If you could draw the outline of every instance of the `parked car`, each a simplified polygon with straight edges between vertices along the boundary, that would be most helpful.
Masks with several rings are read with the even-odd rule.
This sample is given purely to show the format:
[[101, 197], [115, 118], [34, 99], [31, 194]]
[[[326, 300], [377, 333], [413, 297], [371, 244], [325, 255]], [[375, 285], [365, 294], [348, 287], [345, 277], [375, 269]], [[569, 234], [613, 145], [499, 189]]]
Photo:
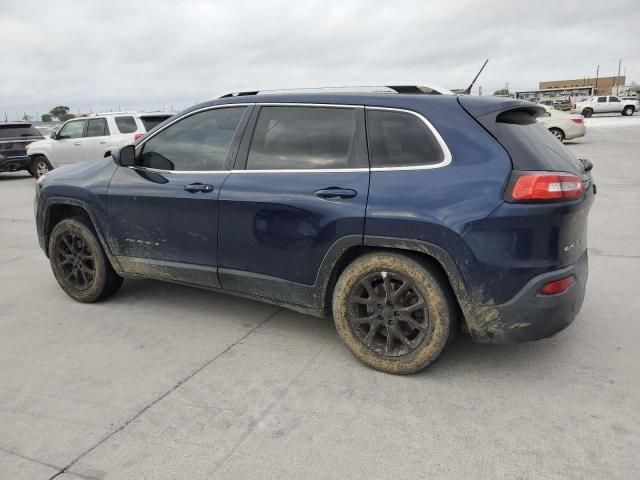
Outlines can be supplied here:
[[605, 113], [621, 113], [622, 115], [629, 116], [634, 114], [634, 112], [640, 109], [640, 106], [637, 100], [622, 100], [616, 96], [595, 96], [583, 101], [577, 102], [571, 111], [574, 112], [581, 113], [584, 117], [589, 118], [594, 114]]
[[109, 155], [112, 149], [133, 143], [146, 133], [173, 115], [167, 112], [151, 112], [147, 113], [127, 112], [116, 112], [95, 115], [70, 120], [64, 123], [57, 132], [52, 132], [50, 138], [31, 144], [28, 151], [33, 171], [37, 177], [58, 166], [102, 158]]
[[33, 142], [43, 139], [43, 135], [29, 122], [4, 122], [0, 124], [0, 172], [12, 171], [29, 170], [30, 162], [26, 151], [26, 147]]
[[77, 302], [98, 302], [116, 293], [125, 277], [155, 278], [261, 300], [319, 316], [333, 315], [338, 333], [352, 353], [368, 366], [391, 373], [410, 373], [426, 367], [437, 358], [460, 326], [476, 341], [488, 343], [515, 342], [549, 337], [570, 324], [582, 306], [587, 278], [587, 217], [596, 193], [588, 161], [580, 162], [535, 120], [544, 110], [534, 104], [509, 98], [414, 94], [364, 93], [287, 93], [264, 95], [238, 95], [197, 105], [164, 123], [137, 143], [112, 152], [112, 158], [54, 170], [37, 181], [35, 214], [39, 242], [62, 289]]
[[573, 139], [581, 137], [586, 134], [586, 128], [582, 115], [572, 114], [556, 110], [552, 108], [546, 107], [544, 112], [538, 119], [552, 134], [561, 141]]

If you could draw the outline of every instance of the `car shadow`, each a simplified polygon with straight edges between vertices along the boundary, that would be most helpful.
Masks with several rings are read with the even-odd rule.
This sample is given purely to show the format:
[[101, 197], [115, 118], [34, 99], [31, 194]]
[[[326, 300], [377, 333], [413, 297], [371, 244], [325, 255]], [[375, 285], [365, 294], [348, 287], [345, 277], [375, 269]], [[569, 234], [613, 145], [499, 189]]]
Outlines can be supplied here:
[[15, 180], [23, 180], [33, 178], [28, 172], [18, 171], [20, 172], [6, 172], [0, 173], [0, 181]]
[[[432, 366], [412, 376], [427, 376], [432, 379], [463, 375], [510, 377], [524, 372], [553, 371], [556, 366], [563, 363], [567, 352], [563, 345], [567, 339], [558, 338], [566, 333], [562, 332], [556, 337], [533, 342], [504, 345], [488, 345], [475, 343], [469, 335], [460, 333], [445, 349], [440, 358]], [[279, 308], [273, 305], [224, 293], [148, 279], [127, 279], [118, 293], [110, 302], [121, 302], [131, 305], [148, 305], [161, 309], [184, 309], [184, 321], [189, 322], [189, 312], [206, 315], [211, 312], [227, 308], [234, 312], [238, 312], [263, 306], [265, 310]], [[310, 344], [315, 344], [321, 336], [323, 342], [330, 342], [330, 347], [340, 348], [342, 343], [334, 329], [333, 320], [329, 318], [318, 318], [285, 309], [286, 319], [281, 320], [293, 338], [297, 338], [304, 342], [307, 336]], [[359, 362], [354, 358], [345, 354], [345, 361]], [[362, 364], [363, 370], [371, 370]], [[238, 315], [245, 320], [247, 315]]]

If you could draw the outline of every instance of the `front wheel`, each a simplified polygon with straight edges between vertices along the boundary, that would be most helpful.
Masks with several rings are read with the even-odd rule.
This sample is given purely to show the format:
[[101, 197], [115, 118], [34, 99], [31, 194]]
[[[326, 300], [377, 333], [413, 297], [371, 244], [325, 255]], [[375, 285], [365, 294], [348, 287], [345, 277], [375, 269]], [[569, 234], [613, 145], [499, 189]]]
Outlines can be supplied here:
[[635, 110], [632, 106], [628, 106], [624, 108], [622, 112], [622, 115], [627, 116], [632, 116]]
[[54, 228], [51, 234], [48, 247], [49, 257], [52, 270], [56, 279], [63, 290], [71, 297], [80, 302], [89, 303], [104, 299], [114, 294], [121, 286], [123, 279], [114, 271], [103, 250], [92, 227], [81, 217], [72, 217], [60, 221]]
[[37, 179], [43, 175], [49, 172], [51, 168], [49, 163], [45, 157], [40, 155], [40, 156], [35, 157], [33, 161], [31, 166], [30, 173]]
[[372, 368], [389, 373], [406, 374], [418, 371], [433, 363], [441, 353], [454, 331], [456, 310], [445, 280], [437, 271], [429, 269], [417, 260], [401, 254], [378, 252], [368, 254], [358, 258], [347, 267], [339, 278], [334, 291], [333, 304], [333, 316], [338, 333], [351, 352], [361, 361]]

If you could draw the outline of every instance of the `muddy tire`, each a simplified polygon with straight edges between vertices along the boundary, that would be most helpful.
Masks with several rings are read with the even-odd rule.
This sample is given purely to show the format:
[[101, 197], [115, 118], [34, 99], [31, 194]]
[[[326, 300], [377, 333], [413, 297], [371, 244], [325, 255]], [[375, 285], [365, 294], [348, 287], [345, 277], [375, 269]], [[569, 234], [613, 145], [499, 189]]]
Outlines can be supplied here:
[[48, 247], [49, 257], [52, 270], [56, 279], [63, 290], [73, 299], [85, 303], [90, 303], [105, 299], [114, 294], [121, 286], [123, 279], [116, 274], [108, 260], [91, 225], [83, 217], [71, 217], [63, 220], [56, 224], [51, 234]]
[[409, 374], [427, 367], [437, 359], [454, 333], [456, 309], [445, 278], [436, 270], [411, 257], [395, 253], [375, 252], [357, 258], [343, 271], [335, 287], [333, 301], [333, 317], [339, 335], [357, 359], [372, 368], [389, 373], [400, 374]]

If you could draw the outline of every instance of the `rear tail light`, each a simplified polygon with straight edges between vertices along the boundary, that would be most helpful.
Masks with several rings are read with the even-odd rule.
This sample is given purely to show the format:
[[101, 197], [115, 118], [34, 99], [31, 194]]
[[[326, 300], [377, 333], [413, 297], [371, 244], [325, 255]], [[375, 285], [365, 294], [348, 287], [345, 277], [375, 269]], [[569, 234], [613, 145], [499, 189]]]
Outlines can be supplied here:
[[583, 124], [583, 119], [581, 118], [571, 118], [570, 120], [575, 123], [578, 124]]
[[582, 180], [578, 177], [574, 175], [566, 173], [550, 172], [519, 172], [517, 177], [512, 179], [507, 190], [507, 200], [517, 202], [560, 201], [574, 200], [580, 198], [584, 193], [584, 186]]
[[572, 276], [570, 276], [561, 279], [549, 282], [542, 286], [540, 290], [540, 295], [555, 295], [563, 293], [567, 291], [575, 282]]
[[142, 133], [136, 133], [134, 137], [134, 142], [138, 141], [140, 138], [144, 136], [144, 134]]

